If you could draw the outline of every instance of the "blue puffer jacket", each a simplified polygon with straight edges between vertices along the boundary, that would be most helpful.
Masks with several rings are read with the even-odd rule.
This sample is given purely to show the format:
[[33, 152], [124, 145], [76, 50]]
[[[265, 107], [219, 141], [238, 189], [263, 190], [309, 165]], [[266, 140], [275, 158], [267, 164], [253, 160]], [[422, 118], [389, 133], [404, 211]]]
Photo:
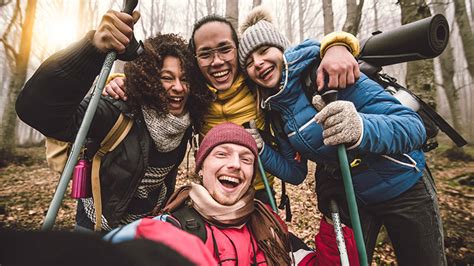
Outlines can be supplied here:
[[[353, 182], [357, 197], [364, 203], [371, 204], [394, 198], [410, 188], [418, 181], [422, 174], [425, 163], [424, 155], [420, 148], [426, 137], [424, 126], [419, 116], [412, 110], [402, 105], [379, 85], [362, 74], [358, 81], [352, 86], [338, 92], [338, 99], [353, 102], [361, 117], [363, 124], [363, 130], [362, 137], [358, 144], [349, 148], [348, 155], [350, 160], [361, 159], [362, 163], [357, 169], [353, 169]], [[301, 73], [313, 62], [319, 59], [319, 43], [312, 40], [306, 40], [300, 45], [287, 49], [284, 54], [285, 61], [281, 84], [281, 89], [278, 93], [267, 98], [262, 104], [263, 108], [276, 110], [281, 113], [285, 131], [291, 146], [305, 158], [320, 163], [337, 165], [337, 149], [333, 146], [327, 146], [323, 145], [322, 127], [313, 119], [317, 112], [304, 94]], [[281, 162], [284, 157], [267, 146], [261, 153], [262, 163], [269, 169], [282, 168], [298, 168], [295, 161]], [[284, 173], [293, 173], [293, 170], [286, 169], [281, 173], [273, 173], [277, 176], [285, 178]]]

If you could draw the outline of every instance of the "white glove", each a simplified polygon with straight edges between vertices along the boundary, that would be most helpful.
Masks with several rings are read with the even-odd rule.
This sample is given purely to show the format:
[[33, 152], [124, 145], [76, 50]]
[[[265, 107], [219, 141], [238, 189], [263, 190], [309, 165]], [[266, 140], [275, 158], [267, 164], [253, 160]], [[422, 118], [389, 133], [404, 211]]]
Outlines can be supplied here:
[[263, 149], [264, 142], [256, 126], [256, 124], [254, 120], [249, 120], [250, 128], [246, 128], [247, 132], [251, 134], [255, 141], [257, 145], [258, 150], [261, 151], [262, 147]]
[[348, 101], [337, 100], [329, 104], [320, 111], [315, 117], [316, 122], [322, 125], [323, 129], [324, 145], [337, 145], [342, 144], [353, 145], [358, 142], [362, 135], [362, 120], [353, 103]]

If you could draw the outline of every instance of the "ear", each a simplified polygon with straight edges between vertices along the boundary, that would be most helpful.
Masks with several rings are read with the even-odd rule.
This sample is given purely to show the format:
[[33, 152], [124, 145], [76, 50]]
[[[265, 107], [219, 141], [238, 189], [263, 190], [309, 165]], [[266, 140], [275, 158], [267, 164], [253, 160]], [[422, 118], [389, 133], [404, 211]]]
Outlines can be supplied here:
[[202, 179], [203, 178], [203, 174], [202, 170], [199, 170], [198, 172], [198, 176]]

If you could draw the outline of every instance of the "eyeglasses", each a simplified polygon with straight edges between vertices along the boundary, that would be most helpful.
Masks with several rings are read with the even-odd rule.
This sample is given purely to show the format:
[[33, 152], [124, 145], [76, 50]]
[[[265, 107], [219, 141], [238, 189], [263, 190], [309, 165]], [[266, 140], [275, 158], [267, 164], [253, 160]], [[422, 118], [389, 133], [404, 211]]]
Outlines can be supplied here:
[[197, 55], [195, 56], [198, 60], [201, 66], [209, 66], [214, 60], [216, 54], [220, 59], [224, 61], [228, 61], [232, 60], [235, 56], [235, 53], [232, 51], [236, 48], [235, 47], [231, 45], [224, 45], [226, 46], [221, 46], [216, 48], [204, 50], [197, 53]]

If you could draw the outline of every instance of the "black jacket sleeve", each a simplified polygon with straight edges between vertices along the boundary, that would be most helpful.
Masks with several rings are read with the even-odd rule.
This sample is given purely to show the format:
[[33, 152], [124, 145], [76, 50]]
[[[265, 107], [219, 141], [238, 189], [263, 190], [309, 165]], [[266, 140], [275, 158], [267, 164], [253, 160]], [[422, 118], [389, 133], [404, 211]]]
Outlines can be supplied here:
[[[92, 45], [91, 40], [94, 33], [92, 30], [82, 40], [59, 52], [53, 55], [44, 62], [41, 65], [25, 85], [18, 98], [16, 104], [16, 110], [18, 115], [23, 121], [47, 136], [53, 137], [62, 140], [71, 140], [76, 133], [81, 121], [87, 105], [87, 99], [83, 101], [84, 97], [91, 87], [95, 78], [99, 73], [105, 58], [105, 54], [100, 52]], [[104, 105], [97, 110], [98, 114], [105, 112]]]

